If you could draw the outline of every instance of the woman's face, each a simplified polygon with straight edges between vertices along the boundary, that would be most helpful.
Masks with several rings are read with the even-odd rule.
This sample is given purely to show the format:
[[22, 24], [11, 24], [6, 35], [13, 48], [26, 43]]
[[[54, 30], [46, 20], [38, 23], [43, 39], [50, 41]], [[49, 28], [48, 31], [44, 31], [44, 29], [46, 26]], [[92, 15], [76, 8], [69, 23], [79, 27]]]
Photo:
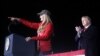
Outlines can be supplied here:
[[40, 21], [44, 21], [42, 22], [46, 21], [46, 15], [44, 14], [42, 15], [40, 15]]

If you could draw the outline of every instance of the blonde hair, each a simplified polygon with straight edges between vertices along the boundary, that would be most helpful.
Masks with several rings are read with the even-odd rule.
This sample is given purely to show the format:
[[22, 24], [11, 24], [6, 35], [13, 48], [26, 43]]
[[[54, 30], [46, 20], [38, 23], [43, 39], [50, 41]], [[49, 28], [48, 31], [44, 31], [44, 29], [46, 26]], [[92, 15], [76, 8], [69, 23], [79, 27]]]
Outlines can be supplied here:
[[46, 20], [44, 24], [40, 24], [39, 29], [38, 27], [37, 33], [38, 33], [42, 32], [47, 25], [48, 23], [52, 23], [52, 22], [49, 15], [45, 14], [45, 18]]

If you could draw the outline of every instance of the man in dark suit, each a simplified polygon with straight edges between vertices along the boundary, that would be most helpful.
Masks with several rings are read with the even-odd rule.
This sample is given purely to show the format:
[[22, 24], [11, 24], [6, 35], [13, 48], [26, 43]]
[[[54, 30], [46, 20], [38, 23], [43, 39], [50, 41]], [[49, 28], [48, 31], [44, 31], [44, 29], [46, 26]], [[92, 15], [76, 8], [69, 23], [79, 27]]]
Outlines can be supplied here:
[[82, 16], [81, 20], [82, 22], [83, 28], [79, 27], [81, 26], [76, 26], [75, 29], [77, 32], [77, 34], [75, 38], [77, 42], [78, 40], [78, 49], [85, 49], [85, 56], [97, 56], [98, 55], [97, 52], [97, 41], [98, 35], [98, 31], [96, 27], [92, 25], [91, 20], [92, 19], [88, 16]]

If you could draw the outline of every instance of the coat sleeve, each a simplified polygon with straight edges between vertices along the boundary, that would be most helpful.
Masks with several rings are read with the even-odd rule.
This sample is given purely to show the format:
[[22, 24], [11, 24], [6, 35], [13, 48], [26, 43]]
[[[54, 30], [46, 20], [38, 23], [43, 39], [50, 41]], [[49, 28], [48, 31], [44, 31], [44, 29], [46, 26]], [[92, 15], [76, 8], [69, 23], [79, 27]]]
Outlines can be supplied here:
[[19, 22], [20, 22], [26, 26], [31, 28], [38, 29], [40, 23], [32, 22], [28, 21], [24, 19], [20, 19]]
[[76, 34], [75, 39], [76, 42], [79, 38], [78, 34]]
[[44, 33], [43, 31], [43, 35], [39, 36], [34, 36], [33, 35], [32, 40], [45, 40], [49, 39], [52, 34], [53, 30], [53, 28], [52, 24], [48, 24], [46, 27]]

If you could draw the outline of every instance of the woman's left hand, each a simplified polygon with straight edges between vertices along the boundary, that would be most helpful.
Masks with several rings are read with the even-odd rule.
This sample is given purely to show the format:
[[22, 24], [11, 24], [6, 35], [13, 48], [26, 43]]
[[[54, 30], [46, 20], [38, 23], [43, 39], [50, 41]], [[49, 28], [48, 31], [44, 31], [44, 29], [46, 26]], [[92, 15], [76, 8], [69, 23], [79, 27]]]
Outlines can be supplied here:
[[27, 42], [31, 40], [31, 37], [27, 37], [25, 38], [26, 42]]

